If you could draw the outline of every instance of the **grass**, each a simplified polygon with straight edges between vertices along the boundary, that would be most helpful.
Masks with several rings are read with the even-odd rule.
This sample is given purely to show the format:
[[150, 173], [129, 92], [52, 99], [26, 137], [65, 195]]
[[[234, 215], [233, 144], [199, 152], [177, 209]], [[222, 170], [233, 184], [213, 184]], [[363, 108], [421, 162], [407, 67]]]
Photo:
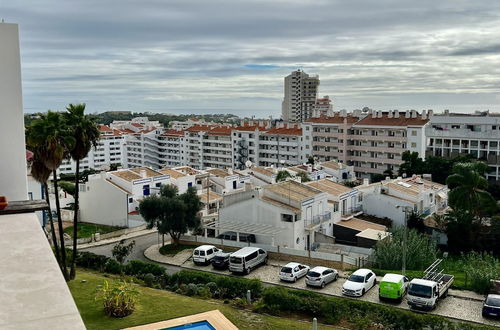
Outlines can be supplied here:
[[[78, 223], [77, 239], [78, 238], [85, 238], [90, 237], [95, 233], [105, 234], [111, 232], [122, 229], [122, 228], [118, 227], [103, 225], [94, 224], [86, 223]], [[70, 226], [64, 229], [64, 233], [66, 233], [73, 237], [73, 226]]]
[[197, 247], [198, 246], [192, 245], [182, 245], [166, 244], [159, 249], [159, 252], [163, 255], [174, 255], [184, 250], [189, 249], [193, 249]]
[[[104, 280], [111, 282], [118, 279], [78, 269], [76, 279], [68, 283], [70, 289], [87, 329], [91, 330], [108, 329], [117, 329], [156, 322], [217, 309], [221, 311], [224, 315], [240, 329], [244, 330], [267, 329], [285, 329], [289, 330], [302, 329], [312, 329], [310, 322], [258, 314], [234, 308], [215, 300], [187, 297], [163, 290], [159, 290], [143, 287], [138, 287], [139, 295], [139, 300], [136, 306], [136, 310], [132, 315], [119, 319], [109, 317], [105, 315], [101, 304], [94, 299], [97, 286], [103, 284]], [[318, 329], [334, 329], [333, 327], [319, 324]]]

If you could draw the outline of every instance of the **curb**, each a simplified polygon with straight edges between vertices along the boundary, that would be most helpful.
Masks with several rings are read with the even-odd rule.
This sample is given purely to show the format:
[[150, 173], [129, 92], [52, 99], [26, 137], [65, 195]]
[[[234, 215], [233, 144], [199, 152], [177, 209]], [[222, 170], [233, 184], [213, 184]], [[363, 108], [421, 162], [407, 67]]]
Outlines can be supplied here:
[[[265, 281], [261, 280], [264, 285], [271, 286], [278, 286], [286, 288], [311, 292], [315, 292], [324, 296], [334, 297], [339, 298], [344, 298], [354, 300], [360, 300], [357, 298], [351, 297], [322, 292], [315, 290], [313, 291], [306, 288], [298, 288], [289, 286], [284, 284], [280, 282], [278, 283]], [[223, 276], [240, 277], [231, 273], [229, 274], [222, 274], [218, 272], [213, 271], [212, 269], [206, 270], [195, 269], [183, 266], [184, 263], [180, 265], [177, 265], [154, 260], [146, 256], [144, 253], [147, 250], [144, 250], [143, 253], [145, 258], [150, 261], [166, 265], [180, 268], [180, 269], [200, 271]], [[423, 312], [423, 313], [442, 317], [457, 321], [464, 322], [474, 323], [474, 324], [498, 327], [497, 325], [493, 325], [476, 321], [460, 319], [452, 316], [447, 316], [439, 314]], [[404, 308], [399, 305], [394, 305], [383, 303], [378, 302], [364, 301], [365, 302], [399, 309], [405, 311], [416, 312], [409, 309]], [[472, 301], [483, 301], [478, 299], [466, 297], [459, 296], [448, 294], [450, 296], [460, 299]], [[341, 278], [348, 278], [346, 277], [338, 276]], [[268, 265], [274, 266], [272, 263]]]

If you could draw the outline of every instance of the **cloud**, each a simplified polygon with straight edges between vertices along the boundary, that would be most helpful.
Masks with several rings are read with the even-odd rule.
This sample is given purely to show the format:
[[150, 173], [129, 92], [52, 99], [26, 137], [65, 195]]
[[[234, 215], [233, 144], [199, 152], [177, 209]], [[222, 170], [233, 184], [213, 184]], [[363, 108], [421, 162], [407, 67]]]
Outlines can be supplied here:
[[283, 77], [298, 67], [311, 74], [320, 74], [320, 94], [334, 97], [337, 109], [367, 106], [375, 108], [431, 107], [470, 110], [482, 107], [498, 110], [500, 87], [500, 46], [494, 41], [500, 38], [500, 3], [486, 0], [406, 1], [397, 0], [363, 1], [256, 1], [146, 0], [139, 2], [130, 0], [112, 1], [83, 0], [66, 2], [51, 0], [2, 3], [2, 15], [7, 21], [20, 23], [24, 102], [26, 111], [41, 111], [51, 108], [61, 108], [71, 102], [85, 101], [92, 110], [120, 109], [162, 111], [223, 111], [250, 115], [259, 113], [280, 116]]

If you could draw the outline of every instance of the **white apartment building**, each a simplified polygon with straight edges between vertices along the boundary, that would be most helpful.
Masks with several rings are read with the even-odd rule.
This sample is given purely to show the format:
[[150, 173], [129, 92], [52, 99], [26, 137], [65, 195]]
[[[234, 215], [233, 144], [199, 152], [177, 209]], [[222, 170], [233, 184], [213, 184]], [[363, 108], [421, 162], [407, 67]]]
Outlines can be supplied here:
[[316, 99], [316, 101], [314, 109], [316, 111], [321, 115], [326, 115], [332, 112], [333, 110], [333, 106], [332, 101], [328, 95], [326, 95], [321, 98]]
[[254, 165], [259, 164], [259, 137], [261, 133], [265, 132], [271, 128], [269, 121], [247, 121], [249, 122], [244, 122], [239, 126], [233, 128], [232, 133], [234, 160], [233, 168], [242, 170], [247, 168], [247, 164]]
[[302, 135], [302, 129], [299, 124], [286, 124], [282, 122], [278, 122], [275, 127], [259, 134], [258, 147], [258, 166], [269, 167], [267, 166], [280, 167], [301, 164], [307, 160], [306, 155], [306, 144]]
[[449, 158], [465, 154], [470, 154], [475, 158], [485, 162], [489, 165], [490, 171], [487, 175], [488, 180], [500, 180], [500, 113], [477, 112], [470, 114], [451, 113], [447, 110], [441, 114], [434, 114], [430, 119], [430, 124], [426, 126], [427, 150], [427, 155]]
[[436, 213], [442, 213], [448, 208], [448, 193], [449, 189], [445, 186], [434, 182], [423, 179], [419, 176], [414, 176], [406, 179], [401, 178], [386, 180], [376, 183], [358, 186], [356, 188], [362, 196], [362, 201], [363, 211], [367, 214], [383, 218], [386, 217], [392, 220], [395, 225], [404, 225], [405, 217], [405, 210], [408, 212], [415, 211], [427, 217]]
[[203, 132], [202, 137], [202, 168], [219, 168], [223, 169], [228, 168], [232, 168], [234, 163], [232, 135], [232, 127], [221, 126], [219, 127], [214, 127], [207, 131]]
[[296, 249], [308, 249], [314, 243], [315, 237], [314, 232], [319, 231], [320, 227], [331, 228], [330, 223], [333, 223], [331, 210], [328, 204], [327, 194], [309, 186], [290, 180], [285, 182], [269, 185], [259, 190], [248, 189], [241, 192], [225, 195], [223, 202], [224, 207], [219, 210], [219, 220], [216, 226], [222, 231], [226, 228], [247, 228], [247, 232], [240, 230], [240, 232], [255, 234], [257, 243], [271, 245], [278, 245], [284, 247]]
[[155, 136], [158, 142], [158, 151], [161, 156], [159, 159], [159, 164], [162, 166], [172, 167], [181, 166], [186, 164], [184, 152], [185, 151], [184, 138], [184, 131], [175, 129], [169, 129], [158, 135]]
[[301, 70], [296, 70], [284, 78], [284, 98], [282, 104], [282, 117], [285, 122], [301, 122], [311, 117], [316, 103], [320, 81], [318, 76], [310, 76]]
[[[109, 169], [111, 164], [118, 164], [122, 166], [124, 162], [124, 157], [125, 135], [121, 130], [113, 129], [105, 125], [99, 125], [100, 135], [99, 141], [96, 148], [92, 148], [84, 159], [80, 161], [80, 171], [82, 171], [90, 169], [103, 170]], [[76, 162], [71, 159], [67, 160], [64, 160], [59, 169], [59, 173], [67, 174], [76, 172]]]
[[425, 128], [429, 121], [425, 110], [421, 115], [413, 110], [401, 113], [397, 110], [385, 112], [375, 111], [364, 113], [358, 110], [349, 115], [344, 111], [328, 116], [320, 115], [316, 112], [314, 117], [306, 121], [303, 126], [305, 141], [311, 141], [312, 149], [311, 154], [320, 161], [335, 160], [354, 167], [357, 177], [368, 177], [373, 174], [383, 174], [386, 170], [396, 173], [403, 162], [401, 157], [403, 152], [408, 150], [417, 152], [424, 158], [426, 146]]

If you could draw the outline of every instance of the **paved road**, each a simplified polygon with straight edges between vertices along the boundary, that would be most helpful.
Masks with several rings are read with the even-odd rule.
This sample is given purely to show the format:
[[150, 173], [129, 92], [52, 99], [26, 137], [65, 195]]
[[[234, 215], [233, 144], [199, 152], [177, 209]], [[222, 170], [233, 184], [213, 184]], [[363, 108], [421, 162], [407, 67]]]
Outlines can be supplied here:
[[[133, 250], [131, 254], [126, 260], [140, 260], [149, 262], [153, 262], [144, 257], [144, 250], [148, 248], [152, 245], [157, 244], [161, 241], [161, 236], [159, 242], [157, 232], [125, 240], [126, 245], [132, 241], [135, 241], [135, 245]], [[119, 243], [110, 243], [112, 244], [103, 245], [95, 247], [85, 249], [81, 249], [81, 251], [86, 251], [105, 256], [112, 257], [112, 250], [114, 246]], [[182, 269], [179, 267], [157, 263], [167, 268], [167, 273], [172, 274], [177, 272]]]

